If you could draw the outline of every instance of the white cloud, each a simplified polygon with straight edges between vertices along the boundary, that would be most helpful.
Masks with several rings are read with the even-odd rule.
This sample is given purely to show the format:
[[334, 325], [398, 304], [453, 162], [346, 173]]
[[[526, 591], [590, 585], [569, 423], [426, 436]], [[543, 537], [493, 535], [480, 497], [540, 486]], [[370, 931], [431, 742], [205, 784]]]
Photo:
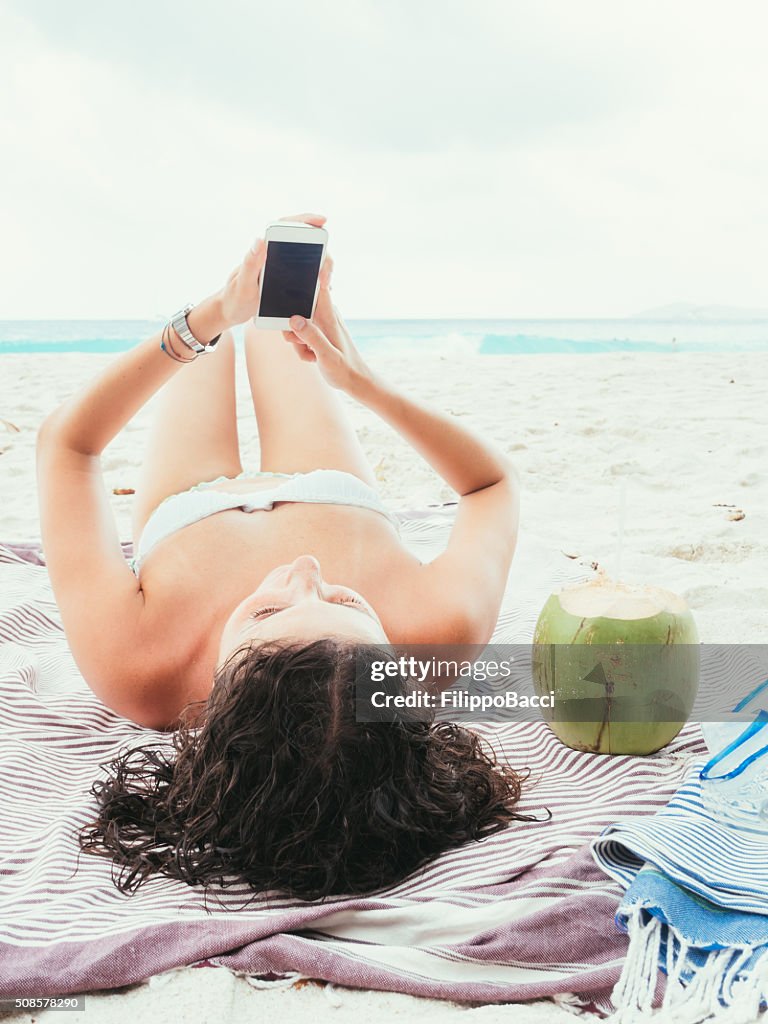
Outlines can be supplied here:
[[764, 307], [768, 211], [764, 185], [768, 162], [765, 132], [768, 76], [760, 46], [768, 23], [761, 4], [626, 3], [605, 0], [453, 3], [313, 3], [212, 5], [205, 21], [178, 3], [134, 3], [128, 17], [112, 5], [39, 1], [32, 21], [20, 3], [0, 16], [0, 124], [3, 140], [0, 186], [4, 200], [0, 317], [141, 316], [164, 312], [217, 287], [250, 240], [271, 218], [311, 208], [327, 214], [337, 268], [333, 290], [346, 316], [476, 316], [619, 315], [677, 300]]

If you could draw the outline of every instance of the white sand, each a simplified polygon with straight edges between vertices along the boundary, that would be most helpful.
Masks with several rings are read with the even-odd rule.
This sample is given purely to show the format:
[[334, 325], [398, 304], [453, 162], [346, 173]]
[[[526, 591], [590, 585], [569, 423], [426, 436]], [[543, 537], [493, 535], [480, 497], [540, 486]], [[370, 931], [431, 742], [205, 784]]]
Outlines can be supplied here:
[[[380, 356], [370, 362], [395, 384], [453, 413], [495, 441], [515, 459], [523, 484], [522, 530], [530, 529], [566, 553], [589, 557], [615, 575], [621, 484], [626, 488], [626, 514], [621, 579], [664, 587], [687, 598], [704, 642], [768, 642], [768, 356], [679, 354], [619, 354], [594, 356], [399, 357], [389, 364]], [[90, 997], [88, 1018], [108, 1023], [156, 1013], [192, 1022], [253, 1019], [257, 1014], [281, 1017], [287, 1024], [313, 1016], [322, 1020], [463, 1019], [485, 1023], [565, 1020], [563, 1012], [550, 1004], [476, 1009], [388, 994], [330, 990], [341, 1003], [335, 1009], [326, 988], [309, 984], [300, 990], [257, 992], [225, 971], [189, 970], [171, 976], [163, 986], [141, 986], [126, 993]], [[0, 424], [0, 541], [33, 539], [39, 536], [34, 463], [35, 430], [45, 415], [115, 357], [62, 354], [0, 357], [0, 416], [21, 428], [17, 433]], [[349, 409], [376, 472], [384, 498], [395, 508], [414, 508], [456, 497], [392, 430], [350, 400]], [[151, 402], [107, 449], [102, 460], [108, 489], [135, 487], [152, 406]], [[258, 465], [258, 445], [242, 353], [238, 353], [238, 413], [243, 465]], [[130, 539], [130, 495], [112, 497], [122, 539]]]
[[[522, 524], [567, 553], [591, 557], [615, 575], [621, 484], [626, 486], [626, 519], [621, 578], [629, 582], [654, 584], [684, 595], [692, 608], [704, 642], [757, 642], [768, 638], [768, 356], [618, 354], [607, 355], [398, 357], [390, 366], [382, 357], [370, 361], [394, 383], [451, 412], [498, 443], [515, 459], [523, 482]], [[3, 355], [0, 359], [0, 416], [21, 428], [18, 434], [0, 425], [0, 540], [36, 538], [39, 534], [34, 468], [35, 430], [45, 415], [109, 362], [112, 356], [64, 355]], [[395, 508], [416, 507], [456, 497], [413, 450], [367, 410], [349, 400], [351, 414], [376, 472], [384, 498]], [[153, 402], [149, 403], [106, 450], [102, 460], [108, 489], [135, 487]], [[242, 353], [238, 351], [238, 415], [243, 465], [258, 465], [258, 443]], [[130, 539], [131, 496], [112, 497], [122, 539]]]
[[[579, 1019], [550, 1002], [480, 1006], [418, 998], [402, 994], [349, 989], [306, 981], [292, 988], [253, 989], [245, 979], [224, 969], [191, 968], [155, 977], [150, 982], [103, 994], [88, 994], [85, 998], [85, 1010], [72, 1019], [98, 1024], [134, 1024], [140, 1022], [170, 1024], [251, 1024], [277, 1020], [282, 1024], [389, 1024], [393, 1021], [417, 1021], [421, 1024], [440, 1024], [444, 1021], [467, 1024], [574, 1024]], [[60, 1011], [44, 1011], [32, 1014], [15, 1013], [3, 1018], [0, 1010], [0, 1019], [6, 1024], [61, 1023]]]

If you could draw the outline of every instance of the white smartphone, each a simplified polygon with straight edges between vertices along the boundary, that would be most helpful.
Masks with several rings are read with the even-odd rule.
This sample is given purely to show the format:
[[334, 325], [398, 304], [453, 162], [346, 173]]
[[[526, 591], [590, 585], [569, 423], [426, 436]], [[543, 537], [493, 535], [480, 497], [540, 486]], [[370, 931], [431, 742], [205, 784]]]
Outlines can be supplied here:
[[260, 277], [260, 302], [258, 314], [253, 318], [256, 325], [264, 329], [290, 330], [289, 317], [298, 314], [310, 320], [313, 316], [319, 288], [319, 272], [324, 260], [328, 237], [327, 230], [296, 221], [280, 221], [268, 225], [264, 236], [267, 247], [266, 261]]

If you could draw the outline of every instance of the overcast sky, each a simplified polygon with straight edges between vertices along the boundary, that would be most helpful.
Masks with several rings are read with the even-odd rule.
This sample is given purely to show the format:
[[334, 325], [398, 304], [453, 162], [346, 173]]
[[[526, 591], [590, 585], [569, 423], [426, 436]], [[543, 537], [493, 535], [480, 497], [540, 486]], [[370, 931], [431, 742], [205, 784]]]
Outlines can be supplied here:
[[216, 0], [133, 0], [125, 5], [94, 0], [0, 0], [0, 193], [2, 197], [0, 318], [115, 318], [164, 316], [216, 289], [268, 220], [307, 210], [327, 214], [337, 303], [347, 317], [622, 316], [675, 301], [766, 307], [768, 254], [768, 5], [758, 0], [411, 0]]

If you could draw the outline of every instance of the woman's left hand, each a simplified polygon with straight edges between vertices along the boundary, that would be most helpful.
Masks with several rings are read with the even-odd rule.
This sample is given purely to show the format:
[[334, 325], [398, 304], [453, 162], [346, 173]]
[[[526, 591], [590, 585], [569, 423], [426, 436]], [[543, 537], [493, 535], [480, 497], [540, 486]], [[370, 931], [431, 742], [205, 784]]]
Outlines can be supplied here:
[[[258, 314], [260, 295], [259, 279], [266, 259], [266, 244], [262, 238], [258, 238], [246, 254], [242, 262], [230, 275], [221, 293], [221, 309], [226, 322], [232, 326], [243, 323]], [[317, 227], [322, 227], [327, 218], [322, 215], [305, 213], [298, 215], [280, 218], [280, 220], [302, 221]]]

